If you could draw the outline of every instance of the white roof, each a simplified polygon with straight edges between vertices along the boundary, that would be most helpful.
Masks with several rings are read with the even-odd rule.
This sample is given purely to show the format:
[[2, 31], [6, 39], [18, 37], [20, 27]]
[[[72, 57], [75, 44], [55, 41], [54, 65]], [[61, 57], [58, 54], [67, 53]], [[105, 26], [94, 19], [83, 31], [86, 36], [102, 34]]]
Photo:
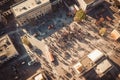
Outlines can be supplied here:
[[120, 36], [119, 32], [118, 31], [114, 29], [111, 33], [111, 37], [115, 40], [117, 40]]
[[111, 63], [106, 59], [104, 61], [97, 65], [97, 68], [96, 66], [95, 70], [97, 74], [102, 74], [107, 71], [112, 67]]
[[42, 74], [37, 75], [34, 79], [35, 80], [43, 80], [43, 78]]
[[80, 70], [78, 69], [82, 69], [83, 66], [82, 65], [79, 61], [78, 63], [73, 66], [77, 73], [80, 73]]
[[97, 50], [92, 51], [88, 56], [93, 62], [95, 62], [99, 59], [104, 55], [103, 53], [96, 49]]
[[35, 2], [39, 0], [27, 0], [13, 7], [12, 10], [15, 16], [16, 17], [21, 15], [33, 9], [46, 3], [50, 1], [48, 0], [40, 0], [40, 2], [42, 3], [38, 4]]

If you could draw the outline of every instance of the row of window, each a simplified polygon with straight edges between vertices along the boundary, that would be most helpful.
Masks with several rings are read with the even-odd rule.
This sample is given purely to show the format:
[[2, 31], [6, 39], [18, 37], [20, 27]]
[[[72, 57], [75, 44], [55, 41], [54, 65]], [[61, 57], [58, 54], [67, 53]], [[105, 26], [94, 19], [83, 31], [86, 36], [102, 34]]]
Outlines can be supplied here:
[[17, 20], [21, 26], [22, 25], [27, 24], [30, 20], [34, 18], [34, 19], [38, 19], [37, 18], [42, 16], [49, 12], [50, 10], [51, 12], [51, 5], [49, 5], [43, 8], [44, 9], [39, 9], [39, 8], [35, 10], [34, 11], [29, 13], [26, 15], [26, 14], [23, 16], [17, 19]]

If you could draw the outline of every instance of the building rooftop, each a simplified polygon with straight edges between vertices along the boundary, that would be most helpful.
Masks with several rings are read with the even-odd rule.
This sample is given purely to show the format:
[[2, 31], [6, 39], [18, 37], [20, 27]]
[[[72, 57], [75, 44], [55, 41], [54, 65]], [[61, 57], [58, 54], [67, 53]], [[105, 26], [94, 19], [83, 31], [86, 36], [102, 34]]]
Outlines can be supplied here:
[[35, 78], [34, 80], [43, 80], [44, 79], [42, 74], [38, 74]]
[[95, 62], [103, 56], [104, 56], [104, 54], [98, 50], [97, 49], [93, 51], [87, 56], [94, 62]]
[[120, 38], [120, 35], [118, 31], [114, 29], [111, 33], [111, 36], [113, 40], [118, 40], [116, 39]]
[[95, 1], [96, 0], [84, 0], [86, 4], [89, 4]]
[[18, 53], [10, 39], [8, 35], [3, 36], [5, 37], [0, 38], [0, 63], [4, 63], [2, 62], [6, 61], [16, 55], [18, 55]]
[[104, 75], [104, 73], [105, 73], [111, 69], [112, 69], [112, 65], [106, 58], [105, 60], [101, 62], [101, 63], [97, 65], [95, 69], [96, 73], [100, 76]]
[[96, 49], [94, 50], [86, 56], [82, 58], [84, 59], [80, 60], [80, 62], [79, 62], [73, 66], [77, 73], [79, 74], [80, 72], [81, 75], [88, 71], [92, 69], [97, 65], [96, 61], [97, 61], [104, 56], [104, 54], [98, 50]]
[[12, 8], [13, 14], [14, 12], [15, 17], [17, 17], [27, 12], [40, 6], [50, 1], [48, 0], [27, 0], [25, 1], [21, 2], [23, 3], [18, 4], [13, 7]]

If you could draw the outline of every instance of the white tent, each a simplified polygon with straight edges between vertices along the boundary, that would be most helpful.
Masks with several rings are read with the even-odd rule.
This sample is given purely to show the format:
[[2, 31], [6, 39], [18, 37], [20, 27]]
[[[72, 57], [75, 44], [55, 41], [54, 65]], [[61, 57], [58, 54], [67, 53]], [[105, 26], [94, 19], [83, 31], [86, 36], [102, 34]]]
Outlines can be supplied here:
[[104, 54], [98, 50], [97, 49], [93, 51], [87, 56], [94, 62], [96, 62], [98, 60], [103, 56], [104, 56]]

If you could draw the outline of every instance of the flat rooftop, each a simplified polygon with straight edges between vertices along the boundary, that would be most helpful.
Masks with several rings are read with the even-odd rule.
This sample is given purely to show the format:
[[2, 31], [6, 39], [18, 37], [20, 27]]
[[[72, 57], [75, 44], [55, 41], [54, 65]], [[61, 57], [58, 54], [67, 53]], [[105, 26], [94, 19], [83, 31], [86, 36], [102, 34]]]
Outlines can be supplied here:
[[106, 58], [105, 60], [101, 62], [101, 63], [96, 66], [95, 70], [96, 72], [99, 76], [104, 75], [104, 73], [105, 73], [112, 69], [112, 65]]
[[10, 39], [8, 35], [3, 36], [5, 37], [0, 38], [0, 63], [1, 63], [12, 57], [16, 55], [18, 55], [18, 53]]
[[118, 31], [114, 29], [111, 33], [111, 36], [113, 40], [118, 40], [116, 39], [120, 38], [120, 35]]
[[84, 59], [79, 62], [84, 66], [86, 70], [89, 70], [93, 68], [93, 65], [96, 63], [94, 63], [87, 57], [84, 58]]
[[27, 80], [47, 80], [47, 77], [44, 70], [40, 69], [36, 71], [36, 73], [29, 77]]
[[101, 61], [99, 59], [103, 57], [104, 55], [102, 52], [96, 49], [94, 50], [86, 56], [84, 57], [82, 57], [84, 58], [80, 60], [79, 63], [77, 63], [74, 67], [78, 73], [83, 74], [88, 71], [94, 68], [94, 65], [95, 67], [98, 63], [95, 62], [97, 61]]
[[88, 4], [94, 2], [96, 0], [84, 0], [86, 4]]
[[14, 12], [15, 17], [17, 17], [33, 9], [35, 9], [35, 8], [40, 6], [50, 1], [48, 0], [27, 0], [25, 1], [21, 2], [23, 3], [18, 4], [13, 7], [12, 8], [13, 14]]

